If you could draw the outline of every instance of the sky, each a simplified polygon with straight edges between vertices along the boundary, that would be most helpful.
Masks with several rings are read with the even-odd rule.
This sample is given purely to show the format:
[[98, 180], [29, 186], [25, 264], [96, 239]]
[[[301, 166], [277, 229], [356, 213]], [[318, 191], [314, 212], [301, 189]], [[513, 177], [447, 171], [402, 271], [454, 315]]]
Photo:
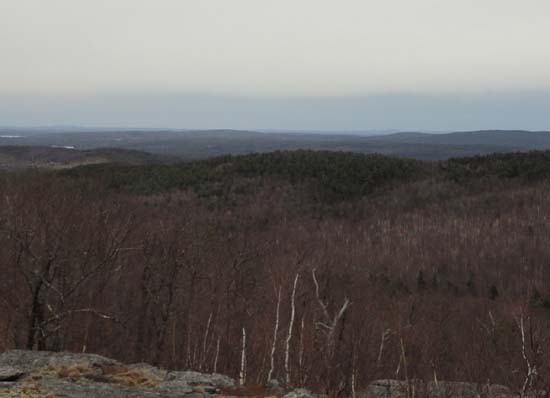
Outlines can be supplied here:
[[229, 0], [0, 0], [0, 125], [28, 126], [73, 124], [89, 126], [138, 127], [357, 130], [382, 129], [439, 130], [497, 128], [550, 129], [550, 45], [550, 1], [542, 0]]

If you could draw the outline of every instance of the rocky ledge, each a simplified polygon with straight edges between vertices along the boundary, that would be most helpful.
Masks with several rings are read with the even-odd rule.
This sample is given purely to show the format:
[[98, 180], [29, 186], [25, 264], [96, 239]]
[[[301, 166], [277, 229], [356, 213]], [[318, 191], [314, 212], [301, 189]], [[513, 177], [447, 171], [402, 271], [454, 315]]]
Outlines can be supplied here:
[[464, 382], [451, 382], [447, 381], [435, 382], [412, 381], [408, 383], [404, 381], [387, 379], [373, 381], [361, 395], [361, 398], [405, 398], [409, 397], [428, 398], [520, 398], [510, 390], [512, 389], [502, 385], [492, 384], [480, 384]]
[[[242, 397], [247, 394], [237, 388], [234, 379], [220, 374], [208, 374], [191, 371], [167, 371], [143, 363], [128, 365], [97, 355], [13, 350], [0, 354], [0, 397], [53, 398], [61, 397], [80, 398], [219, 398], [221, 394], [226, 398], [231, 398], [233, 391]], [[378, 380], [371, 383], [366, 390], [356, 393], [357, 398], [499, 398], [518, 398], [508, 387], [497, 385], [480, 385], [472, 383], [442, 382], [408, 382], [393, 380]], [[287, 391], [275, 380], [265, 385], [265, 391], [261, 396], [289, 398], [325, 398], [305, 389], [298, 389]]]
[[125, 365], [117, 361], [93, 354], [79, 354], [13, 350], [0, 354], [0, 397], [16, 397], [51, 398], [55, 397], [88, 398], [131, 398], [208, 398], [219, 393], [221, 389], [232, 389], [235, 385], [234, 380], [226, 376], [218, 374], [206, 374], [190, 371], [177, 371], [169, 372], [144, 364]]

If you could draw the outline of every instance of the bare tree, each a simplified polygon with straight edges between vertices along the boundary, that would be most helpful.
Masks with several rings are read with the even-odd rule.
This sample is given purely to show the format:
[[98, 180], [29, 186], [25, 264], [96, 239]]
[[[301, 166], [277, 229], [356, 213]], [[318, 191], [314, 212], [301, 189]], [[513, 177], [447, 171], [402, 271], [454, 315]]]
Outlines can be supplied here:
[[347, 297], [345, 298], [343, 303], [339, 310], [331, 316], [329, 313], [328, 305], [321, 299], [319, 285], [316, 276], [316, 270], [312, 269], [312, 277], [314, 282], [316, 297], [325, 320], [317, 322], [317, 325], [326, 331], [326, 342], [328, 355], [331, 359], [334, 352], [335, 334], [338, 324], [351, 304], [351, 303]]
[[281, 299], [281, 287], [279, 287], [277, 297], [275, 321], [273, 336], [273, 340], [270, 355], [270, 366], [267, 378], [268, 383], [272, 378], [273, 373], [275, 365], [275, 356], [279, 326], [280, 305]]
[[296, 311], [295, 302], [296, 290], [299, 277], [299, 273], [297, 273], [294, 280], [292, 292], [291, 297], [291, 314], [289, 323], [289, 327], [287, 335], [285, 353], [285, 380], [288, 385], [292, 384], [291, 383], [290, 362], [290, 344], [292, 337], [293, 328], [295, 316], [295, 309]]
[[335, 374], [331, 378], [327, 377], [333, 373], [332, 369], [335, 356], [336, 336], [337, 327], [349, 307], [351, 303], [347, 297], [345, 298], [343, 303], [339, 310], [335, 312], [331, 317], [329, 310], [328, 305], [321, 297], [319, 285], [316, 275], [316, 270], [312, 268], [312, 277], [315, 287], [315, 295], [318, 303], [321, 309], [323, 320], [317, 321], [316, 325], [320, 331], [324, 334], [324, 349], [322, 354], [324, 358], [326, 377], [325, 383], [327, 384], [327, 389], [332, 390], [340, 390], [341, 386], [342, 380], [335, 381], [338, 385], [334, 385], [330, 386], [336, 376]]
[[240, 367], [239, 378], [239, 385], [244, 386], [246, 382], [246, 330], [244, 326], [242, 329], [242, 336], [241, 357]]
[[531, 316], [527, 316], [527, 331], [526, 328], [523, 313], [516, 319], [518, 329], [519, 329], [521, 341], [521, 353], [526, 369], [525, 377], [520, 392], [521, 398], [526, 397], [536, 393], [535, 390], [539, 375], [539, 364], [542, 353], [542, 348], [539, 343], [534, 326], [532, 322]]

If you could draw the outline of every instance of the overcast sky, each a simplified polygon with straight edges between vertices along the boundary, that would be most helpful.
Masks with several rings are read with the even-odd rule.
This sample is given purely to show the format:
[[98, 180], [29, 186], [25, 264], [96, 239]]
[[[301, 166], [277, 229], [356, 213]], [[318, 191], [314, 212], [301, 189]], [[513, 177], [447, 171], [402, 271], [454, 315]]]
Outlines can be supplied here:
[[413, 129], [513, 128], [548, 129], [550, 102], [550, 0], [535, 0], [197, 0], [0, 0], [0, 125], [81, 124], [85, 125], [201, 128], [370, 129], [382, 128]]

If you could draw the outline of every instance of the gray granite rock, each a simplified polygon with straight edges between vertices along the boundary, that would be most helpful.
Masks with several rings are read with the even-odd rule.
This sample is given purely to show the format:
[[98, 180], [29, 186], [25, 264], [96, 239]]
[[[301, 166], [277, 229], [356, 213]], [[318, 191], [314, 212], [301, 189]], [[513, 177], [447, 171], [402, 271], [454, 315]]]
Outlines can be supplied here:
[[166, 380], [170, 381], [173, 380], [177, 380], [185, 382], [191, 385], [203, 385], [227, 388], [235, 386], [235, 381], [229, 377], [219, 374], [214, 373], [212, 374], [206, 374], [198, 372], [192, 371], [175, 371], [167, 373]]
[[0, 381], [0, 391], [8, 389], [11, 389], [16, 386], [17, 383], [15, 382], [10, 382]]
[[301, 388], [297, 388], [289, 392], [282, 397], [285, 398], [317, 398], [320, 396], [306, 389]]
[[63, 352], [57, 353], [41, 351], [11, 350], [0, 354], [0, 366], [10, 366], [18, 369], [23, 372], [27, 373], [33, 370], [50, 366], [66, 366], [81, 365], [96, 366], [107, 365], [111, 366], [116, 365], [121, 365], [120, 362], [94, 354], [79, 354]]
[[377, 380], [371, 383], [367, 389], [359, 395], [364, 398], [405, 398], [408, 396], [413, 396], [421, 398], [514, 398], [515, 396], [511, 390], [506, 386], [490, 384], [481, 384], [462, 382], [447, 382], [443, 381], [436, 383], [434, 382], [412, 381], [408, 384], [404, 381], [386, 379], [388, 380]]
[[9, 366], [0, 366], [0, 381], [5, 382], [15, 381], [21, 378], [25, 373], [21, 368], [17, 367]]
[[283, 396], [286, 392], [286, 390], [285, 390], [277, 379], [271, 379], [266, 383], [265, 387], [266, 391], [277, 396]]
[[[53, 393], [56, 397], [85, 398], [102, 398], [106, 397], [123, 398], [205, 398], [212, 397], [219, 392], [218, 387], [232, 387], [235, 383], [233, 379], [219, 374], [206, 374], [189, 371], [168, 372], [146, 364], [125, 365], [117, 361], [93, 354], [60, 353], [14, 350], [0, 354], [0, 395], [12, 397], [24, 396], [23, 392], [30, 388], [36, 391], [36, 396], [46, 396]], [[145, 376], [145, 383], [135, 380]], [[75, 369], [75, 375], [70, 374]], [[130, 376], [130, 380], [124, 378]]]

